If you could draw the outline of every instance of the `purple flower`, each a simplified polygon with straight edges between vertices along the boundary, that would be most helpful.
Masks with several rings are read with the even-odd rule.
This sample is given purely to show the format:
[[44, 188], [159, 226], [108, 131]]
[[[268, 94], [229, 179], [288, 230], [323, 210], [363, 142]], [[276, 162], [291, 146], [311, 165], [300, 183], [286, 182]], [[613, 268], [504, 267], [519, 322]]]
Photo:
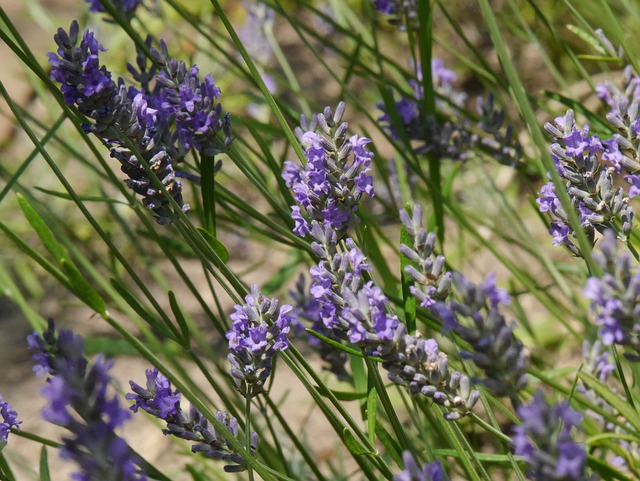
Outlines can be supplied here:
[[640, 324], [638, 320], [640, 313], [640, 271], [628, 252], [619, 252], [616, 235], [613, 231], [606, 231], [604, 239], [600, 243], [600, 250], [594, 253], [594, 260], [600, 265], [604, 272], [600, 277], [592, 276], [587, 281], [584, 292], [584, 296], [591, 301], [591, 307], [596, 316], [596, 324], [600, 326], [599, 335], [604, 345], [618, 344], [631, 347], [635, 351], [634, 358], [640, 351], [640, 341], [638, 335], [640, 331]]
[[89, 480], [119, 479], [125, 481], [138, 481], [147, 479], [140, 467], [143, 462], [113, 430], [129, 420], [130, 413], [119, 405], [118, 395], [110, 395], [107, 390], [112, 382], [109, 371], [113, 363], [98, 356], [90, 367], [82, 354], [83, 348], [82, 338], [67, 330], [56, 333], [54, 324], [50, 319], [47, 331], [41, 335], [35, 332], [29, 336], [28, 341], [38, 367], [37, 372], [50, 374], [42, 393], [49, 403], [41, 412], [46, 420], [65, 427], [72, 435], [62, 439], [61, 457], [75, 461], [81, 470], [74, 475], [74, 479]]
[[228, 359], [231, 365], [231, 373], [238, 388], [242, 394], [248, 397], [252, 397], [262, 392], [263, 387], [271, 372], [273, 359], [277, 352], [285, 350], [290, 346], [287, 337], [291, 325], [296, 320], [291, 316], [292, 306], [285, 304], [278, 309], [278, 299], [269, 299], [261, 294], [258, 286], [252, 284], [250, 293], [245, 298], [246, 304], [235, 306], [235, 312], [230, 316], [233, 321], [232, 327], [226, 334], [229, 344], [229, 352]]
[[15, 428], [18, 432], [20, 429], [19, 425], [23, 422], [17, 419], [18, 415], [9, 403], [4, 400], [0, 393], [0, 415], [3, 419], [0, 423], [0, 452], [5, 445], [6, 445], [11, 428]]
[[529, 465], [530, 469], [529, 477], [538, 480], [588, 481], [589, 477], [585, 474], [586, 460], [586, 450], [584, 445], [575, 442], [572, 436], [572, 429], [578, 426], [582, 419], [582, 415], [565, 404], [549, 405], [542, 392], [537, 390], [530, 404], [522, 405], [517, 412], [523, 424], [514, 428], [514, 434], [512, 440], [515, 454], [523, 456]]
[[146, 389], [140, 386], [134, 382], [130, 381], [131, 388], [135, 394], [127, 393], [126, 400], [135, 400], [135, 404], [129, 407], [134, 413], [141, 409], [163, 420], [167, 420], [177, 416], [180, 400], [180, 393], [177, 391], [172, 391], [170, 381], [155, 368], [146, 370]]
[[628, 194], [629, 198], [633, 198], [640, 195], [640, 174], [630, 175], [624, 176], [624, 178], [631, 186], [629, 187]]
[[[185, 413], [180, 407], [180, 395], [177, 390], [173, 390], [168, 379], [155, 368], [146, 370], [146, 387], [142, 387], [133, 381], [129, 381], [133, 392], [126, 395], [126, 399], [136, 401], [130, 408], [134, 413], [140, 409], [166, 422], [166, 429], [162, 429], [165, 435], [171, 435], [195, 443], [190, 450], [195, 453], [201, 453], [208, 457], [224, 460], [229, 463], [223, 467], [226, 472], [240, 472], [247, 469], [247, 461], [236, 453], [234, 449], [222, 433], [195, 408], [191, 406], [189, 413]], [[218, 411], [215, 415], [216, 419], [231, 436], [238, 438], [238, 423], [236, 419], [225, 412]], [[252, 431], [250, 451], [254, 456], [258, 443], [258, 435]]]
[[553, 236], [553, 240], [552, 244], [555, 246], [559, 246], [564, 244], [567, 245], [573, 242], [568, 238], [571, 231], [568, 225], [558, 220], [551, 221], [549, 232]]
[[446, 481], [447, 479], [440, 463], [438, 462], [424, 464], [421, 470], [410, 451], [405, 451], [402, 456], [404, 465], [404, 469], [394, 477], [393, 481]]
[[550, 183], [545, 184], [538, 193], [540, 197], [535, 201], [539, 204], [539, 209], [541, 213], [551, 212], [555, 214], [561, 207], [560, 203], [555, 191], [555, 187], [553, 182], [548, 182]]
[[[334, 114], [328, 106], [323, 113], [314, 114], [309, 125], [305, 117], [301, 117], [301, 127], [296, 129], [296, 134], [305, 149], [306, 165], [302, 167], [287, 161], [282, 176], [288, 186], [292, 189], [297, 205], [292, 207], [292, 217], [295, 223], [294, 231], [297, 235], [304, 236], [310, 233], [309, 219], [317, 222], [323, 227], [328, 227], [337, 231], [340, 237], [344, 236], [352, 222], [358, 220], [355, 212], [363, 195], [373, 197], [374, 193], [372, 178], [369, 173], [373, 153], [365, 147], [371, 140], [357, 135], [347, 138], [348, 123], [341, 121], [346, 105], [342, 101]], [[316, 133], [318, 126], [322, 129], [323, 135]]]

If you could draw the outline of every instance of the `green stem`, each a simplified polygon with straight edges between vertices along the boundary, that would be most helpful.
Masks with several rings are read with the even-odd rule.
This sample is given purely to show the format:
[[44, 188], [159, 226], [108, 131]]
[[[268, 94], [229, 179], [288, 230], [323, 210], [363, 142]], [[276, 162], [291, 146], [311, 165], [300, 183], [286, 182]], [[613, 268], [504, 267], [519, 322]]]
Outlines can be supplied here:
[[[246, 450], [251, 454], [251, 427], [250, 423], [251, 419], [250, 417], [251, 407], [251, 396], [247, 395], [245, 406], [245, 434]], [[252, 467], [248, 464], [248, 473], [250, 481], [254, 481], [254, 476]]]

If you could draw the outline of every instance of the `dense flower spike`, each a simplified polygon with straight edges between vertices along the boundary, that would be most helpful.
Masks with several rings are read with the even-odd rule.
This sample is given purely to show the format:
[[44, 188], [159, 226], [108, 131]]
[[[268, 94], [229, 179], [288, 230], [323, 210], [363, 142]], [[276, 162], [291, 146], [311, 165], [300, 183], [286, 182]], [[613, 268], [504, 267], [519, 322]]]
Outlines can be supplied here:
[[400, 218], [412, 242], [411, 246], [404, 244], [400, 245], [400, 252], [419, 267], [408, 265], [405, 269], [406, 274], [418, 285], [410, 288], [410, 293], [419, 300], [422, 307], [430, 308], [438, 301], [446, 300], [451, 290], [451, 273], [445, 271], [445, 258], [441, 255], [435, 256], [434, 251], [436, 237], [434, 233], [427, 233], [422, 224], [422, 207], [416, 203], [413, 208], [411, 217], [404, 209], [400, 211]]
[[[141, 0], [106, 0], [112, 4], [116, 11], [128, 16], [132, 16], [139, 5]], [[88, 3], [90, 3], [90, 12], [105, 12], [107, 11], [100, 0], [84, 0]]]
[[[190, 208], [182, 200], [182, 187], [175, 171], [175, 164], [180, 163], [192, 148], [207, 156], [213, 156], [226, 149], [232, 141], [229, 114], [223, 114], [219, 101], [220, 90], [208, 74], [202, 81], [196, 66], [187, 69], [186, 64], [169, 57], [166, 45], [162, 41], [160, 51], [150, 49], [157, 65], [147, 70], [145, 56], [138, 50], [137, 69], [129, 64], [129, 70], [142, 88], [128, 87], [122, 79], [115, 82], [106, 67], [100, 65], [99, 53], [105, 50], [88, 30], [84, 32], [79, 46], [79, 24], [74, 21], [68, 33], [60, 28], [54, 38], [58, 47], [57, 53], [49, 53], [49, 61], [52, 66], [51, 78], [61, 83], [65, 101], [69, 105], [74, 105], [86, 119], [85, 130], [98, 136], [111, 149], [111, 156], [120, 162], [122, 171], [129, 177], [126, 182], [128, 186], [143, 197], [143, 203], [154, 212], [159, 224], [171, 222], [176, 215], [162, 186], [184, 212]], [[155, 77], [156, 87], [150, 91], [150, 83]], [[152, 179], [151, 171], [158, 180]]]
[[[188, 414], [183, 411], [180, 405], [181, 394], [172, 388], [169, 380], [155, 369], [146, 370], [146, 384], [144, 388], [133, 381], [129, 381], [133, 392], [126, 395], [126, 399], [136, 401], [130, 408], [135, 413], [140, 409], [166, 422], [166, 429], [162, 430], [165, 435], [171, 435], [195, 443], [190, 450], [195, 453], [201, 453], [208, 457], [225, 461], [229, 463], [223, 468], [227, 472], [240, 472], [247, 469], [247, 463], [233, 448], [218, 430], [216, 430], [198, 410], [192, 406]], [[217, 411], [215, 417], [233, 437], [237, 438], [239, 428], [237, 420], [225, 412]], [[258, 436], [254, 431], [251, 435], [251, 454], [256, 453], [258, 442]]]
[[36, 364], [35, 372], [50, 375], [42, 392], [49, 402], [41, 414], [48, 421], [63, 426], [72, 433], [72, 437], [64, 437], [61, 457], [74, 460], [81, 469], [73, 478], [84, 481], [100, 481], [114, 479], [125, 481], [137, 481], [147, 479], [140, 468], [142, 461], [129, 447], [126, 442], [115, 434], [114, 430], [130, 418], [129, 412], [120, 406], [117, 395], [109, 395], [107, 391], [112, 380], [108, 372], [113, 363], [98, 357], [90, 367], [83, 355], [83, 339], [67, 329], [56, 333], [54, 324], [50, 319], [48, 329], [41, 335], [35, 331], [27, 338]]
[[315, 240], [312, 244], [312, 249], [320, 261], [311, 271], [312, 283], [310, 293], [317, 300], [319, 315], [326, 329], [331, 330], [331, 338], [354, 343], [369, 354], [383, 359], [383, 368], [387, 370], [389, 379], [393, 382], [407, 387], [412, 395], [423, 394], [446, 409], [445, 419], [454, 420], [468, 414], [477, 401], [479, 392], [471, 390], [467, 376], [449, 369], [447, 356], [439, 350], [435, 340], [422, 338], [419, 332], [414, 335], [409, 334], [405, 325], [399, 322], [396, 316], [389, 313], [389, 302], [380, 288], [366, 278], [371, 266], [351, 238], [345, 240], [346, 252], [338, 252], [336, 232], [329, 227], [323, 229], [317, 222], [312, 221], [311, 235]]
[[628, 252], [619, 252], [615, 232], [606, 230], [604, 238], [600, 243], [598, 252], [594, 252], [594, 260], [603, 268], [603, 275], [599, 277], [590, 277], [587, 281], [584, 293], [585, 297], [591, 301], [591, 306], [596, 315], [596, 323], [600, 326], [599, 335], [604, 345], [617, 344], [630, 347], [634, 352], [625, 354], [628, 358], [640, 361], [640, 269]]
[[[613, 174], [626, 160], [615, 160], [607, 157], [607, 152], [611, 155], [613, 147], [602, 141], [597, 136], [589, 135], [589, 127], [585, 126], [581, 131], [576, 128], [573, 110], [568, 110], [565, 116], [556, 118], [554, 124], [546, 123], [544, 128], [555, 140], [550, 149], [559, 175], [566, 183], [566, 188], [574, 207], [579, 215], [581, 225], [589, 238], [593, 241], [596, 230], [600, 232], [614, 228], [616, 223], [620, 223], [622, 233], [627, 236], [631, 230], [635, 212], [628, 204], [628, 198], [621, 187], [615, 187]], [[551, 224], [550, 232], [554, 238], [553, 245], [566, 245], [573, 254], [580, 255], [580, 251], [571, 239], [572, 232], [568, 225], [568, 217], [557, 197], [554, 184], [550, 182], [541, 189], [537, 200], [541, 212], [549, 212], [557, 218]], [[600, 156], [611, 163], [611, 167], [604, 166], [599, 160]]]
[[[301, 127], [296, 128], [296, 134], [306, 151], [307, 164], [303, 167], [290, 161], [285, 162], [285, 167], [282, 175], [288, 187], [293, 190], [295, 200], [300, 205], [292, 207], [292, 217], [295, 222], [294, 233], [303, 237], [311, 232], [308, 218], [303, 215], [303, 208], [308, 217], [326, 227], [334, 228], [340, 238], [344, 236], [352, 221], [357, 219], [355, 212], [364, 193], [370, 197], [374, 195], [372, 178], [369, 174], [373, 153], [366, 148], [371, 139], [354, 135], [347, 139], [348, 124], [341, 121], [346, 108], [344, 102], [340, 102], [335, 113], [327, 106], [323, 113], [314, 114], [309, 123], [304, 115], [301, 118]], [[315, 133], [318, 127], [322, 133]]]
[[432, 309], [442, 322], [444, 330], [453, 330], [470, 345], [473, 351], [463, 351], [462, 356], [473, 360], [475, 364], [485, 372], [485, 378], [480, 381], [495, 395], [505, 395], [513, 398], [527, 383], [526, 371], [528, 366], [528, 353], [521, 341], [514, 336], [515, 323], [508, 324], [500, 311], [500, 304], [509, 304], [509, 297], [506, 291], [495, 287], [495, 275], [489, 275], [481, 285], [475, 285], [458, 272], [453, 272], [453, 282], [460, 299], [437, 303]]
[[49, 53], [49, 60], [52, 66], [51, 78], [61, 83], [65, 101], [69, 105], [74, 105], [91, 123], [86, 123], [85, 130], [94, 133], [110, 146], [112, 156], [120, 161], [123, 172], [129, 176], [126, 184], [143, 197], [143, 203], [154, 212], [160, 224], [168, 223], [174, 216], [168, 199], [150, 176], [144, 165], [140, 161], [139, 154], [167, 191], [184, 211], [188, 210], [188, 205], [183, 205], [180, 181], [175, 178], [172, 158], [169, 152], [159, 144], [157, 137], [162, 129], [158, 128], [162, 118], [156, 109], [150, 108], [143, 94], [133, 89], [127, 89], [121, 78], [116, 85], [105, 66], [100, 66], [98, 53], [105, 50], [88, 30], [84, 32], [82, 41], [78, 47], [79, 24], [75, 21], [71, 25], [69, 33], [60, 28], [54, 38], [58, 47], [57, 54]]
[[402, 457], [405, 468], [399, 474], [394, 477], [393, 481], [446, 481], [447, 479], [441, 465], [437, 462], [424, 464], [421, 470], [410, 451], [404, 451]]
[[524, 424], [514, 427], [513, 443], [515, 454], [523, 456], [531, 468], [528, 477], [537, 481], [586, 481], [590, 479], [585, 472], [587, 452], [584, 445], [576, 443], [571, 435], [572, 428], [578, 426], [582, 419], [582, 415], [565, 404], [549, 405], [542, 392], [538, 390], [530, 404], [521, 406], [518, 410], [518, 415]]
[[245, 298], [246, 304], [235, 306], [235, 313], [230, 315], [233, 322], [232, 327], [226, 334], [229, 344], [229, 353], [228, 358], [231, 365], [231, 373], [238, 389], [245, 397], [251, 398], [262, 392], [265, 384], [271, 373], [273, 358], [279, 351], [286, 350], [289, 346], [287, 335], [294, 320], [291, 314], [292, 306], [285, 304], [278, 309], [278, 299], [269, 299], [261, 294], [258, 286], [252, 284], [250, 293]]
[[0, 452], [7, 443], [8, 438], [11, 428], [14, 428], [19, 431], [20, 427], [19, 426], [22, 422], [17, 419], [18, 415], [9, 403], [4, 400], [0, 393], [0, 415], [3, 419], [0, 423]]

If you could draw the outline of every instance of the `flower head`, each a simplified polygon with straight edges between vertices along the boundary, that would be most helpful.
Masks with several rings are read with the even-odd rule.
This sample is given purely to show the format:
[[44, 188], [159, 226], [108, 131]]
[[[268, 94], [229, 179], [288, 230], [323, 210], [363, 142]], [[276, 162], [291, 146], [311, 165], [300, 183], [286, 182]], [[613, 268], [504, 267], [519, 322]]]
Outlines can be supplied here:
[[231, 373], [240, 392], [247, 397], [253, 397], [263, 391], [263, 387], [271, 372], [273, 358], [278, 351], [286, 350], [289, 346], [287, 335], [294, 320], [292, 316], [292, 306], [285, 304], [278, 309], [278, 301], [262, 296], [258, 287], [253, 285], [250, 293], [245, 298], [246, 304], [235, 306], [235, 312], [230, 316], [233, 321], [232, 327], [226, 334], [229, 344], [229, 353], [228, 358], [231, 365]]
[[424, 464], [421, 470], [410, 451], [404, 451], [402, 457], [405, 468], [399, 474], [395, 476], [393, 481], [446, 481], [446, 477], [440, 463], [438, 462]]
[[[224, 460], [228, 463], [224, 467], [225, 472], [240, 472], [247, 469], [247, 462], [233, 448], [226, 437], [192, 405], [188, 413], [182, 410], [180, 403], [180, 393], [173, 389], [168, 379], [155, 368], [146, 371], [147, 384], [143, 387], [131, 380], [130, 385], [133, 392], [126, 395], [126, 399], [136, 401], [130, 408], [135, 413], [140, 409], [166, 422], [166, 428], [162, 430], [165, 435], [170, 435], [195, 443], [191, 448], [193, 453], [201, 453], [207, 457]], [[219, 411], [215, 413], [216, 421], [220, 424], [227, 434], [237, 438], [239, 433], [239, 428], [237, 420], [225, 412]], [[251, 454], [256, 453], [258, 442], [258, 436], [254, 431], [251, 435]]]

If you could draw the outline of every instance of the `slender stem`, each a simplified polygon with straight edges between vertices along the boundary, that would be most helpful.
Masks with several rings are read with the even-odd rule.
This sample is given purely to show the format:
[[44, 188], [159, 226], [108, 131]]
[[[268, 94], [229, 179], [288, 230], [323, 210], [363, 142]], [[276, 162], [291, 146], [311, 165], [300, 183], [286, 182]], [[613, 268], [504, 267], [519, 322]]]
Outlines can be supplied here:
[[[252, 452], [251, 445], [251, 428], [250, 421], [251, 401], [251, 397], [249, 393], [246, 398], [245, 411], [245, 425], [246, 447], [247, 451], [250, 453]], [[254, 481], [254, 476], [252, 467], [248, 463], [248, 470], [249, 480]]]

